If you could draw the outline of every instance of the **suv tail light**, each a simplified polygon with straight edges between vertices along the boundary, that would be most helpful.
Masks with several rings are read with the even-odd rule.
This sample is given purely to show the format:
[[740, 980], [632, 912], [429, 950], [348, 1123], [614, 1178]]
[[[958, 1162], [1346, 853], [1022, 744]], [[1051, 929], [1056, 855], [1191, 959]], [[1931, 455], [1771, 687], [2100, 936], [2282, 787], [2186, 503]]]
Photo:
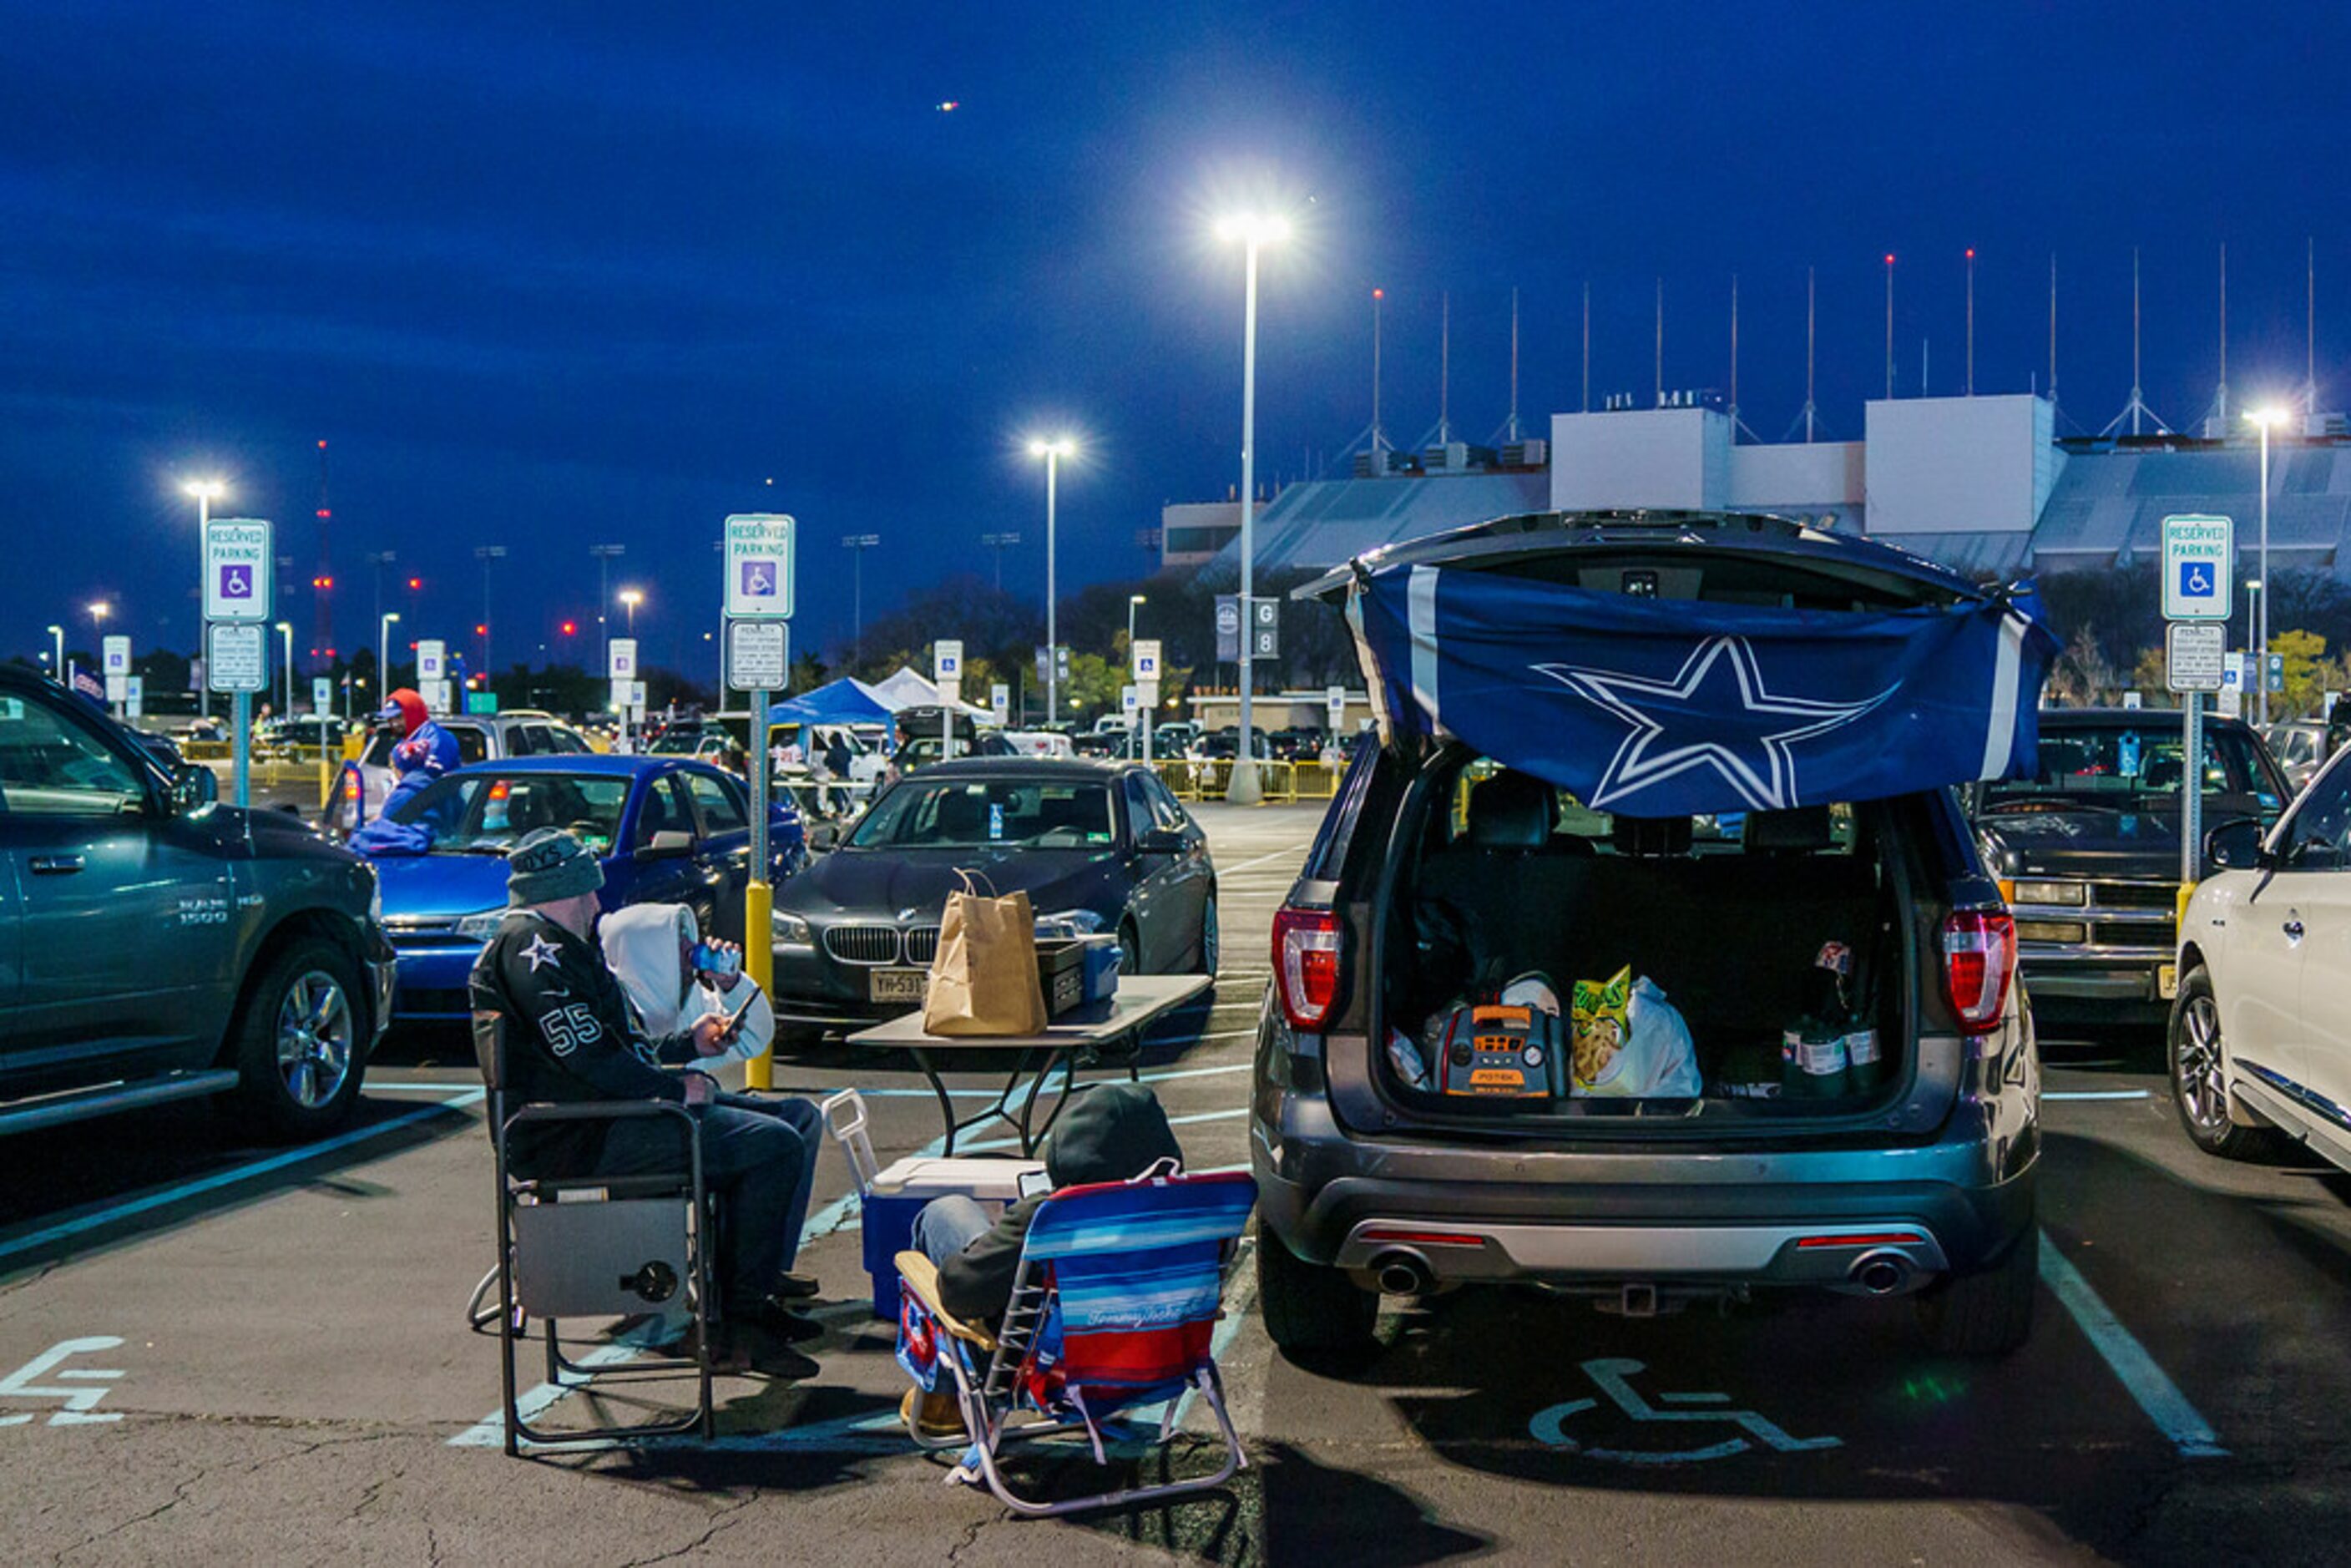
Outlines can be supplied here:
[[1273, 963], [1280, 1001], [1288, 1022], [1295, 1029], [1319, 1031], [1333, 1013], [1339, 995], [1338, 976], [1341, 939], [1339, 920], [1334, 913], [1286, 906], [1277, 912], [1273, 925]]
[[1987, 1033], [2000, 1026], [2012, 977], [2016, 953], [2014, 923], [2005, 909], [1959, 909], [1946, 916], [1942, 929], [1947, 995], [1963, 1030], [1971, 1034]]

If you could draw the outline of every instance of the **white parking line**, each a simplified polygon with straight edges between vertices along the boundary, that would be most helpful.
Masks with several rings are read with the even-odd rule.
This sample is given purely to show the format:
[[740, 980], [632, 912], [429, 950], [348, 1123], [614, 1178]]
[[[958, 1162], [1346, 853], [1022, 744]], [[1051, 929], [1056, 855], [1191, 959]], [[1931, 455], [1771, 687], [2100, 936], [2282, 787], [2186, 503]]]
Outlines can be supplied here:
[[159, 1188], [48, 1227], [0, 1242], [0, 1259], [18, 1254], [141, 1214], [165, 1207], [189, 1197], [231, 1186], [253, 1177], [294, 1166], [453, 1111], [462, 1110], [486, 1099], [486, 1090], [451, 1085], [405, 1084], [386, 1087], [438, 1091], [451, 1096], [439, 1103], [421, 1107], [382, 1122], [202, 1177]]
[[2183, 1458], [2225, 1458], [2229, 1451], [2220, 1447], [2215, 1430], [2107, 1306], [2044, 1230], [2041, 1238], [2039, 1273], [2132, 1397]]
[[1292, 855], [1301, 855], [1311, 847], [1312, 841], [1309, 839], [1231, 866], [1218, 868], [1218, 877], [1230, 875]]

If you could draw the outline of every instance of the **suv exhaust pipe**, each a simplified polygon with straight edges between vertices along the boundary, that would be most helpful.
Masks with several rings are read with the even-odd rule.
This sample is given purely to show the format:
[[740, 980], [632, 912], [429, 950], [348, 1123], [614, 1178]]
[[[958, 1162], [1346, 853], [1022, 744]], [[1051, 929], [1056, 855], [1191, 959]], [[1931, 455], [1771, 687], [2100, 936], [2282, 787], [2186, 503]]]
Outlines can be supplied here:
[[1884, 1296], [1898, 1293], [1910, 1284], [1914, 1271], [1913, 1262], [1903, 1253], [1884, 1250], [1868, 1253], [1857, 1260], [1849, 1270], [1848, 1280], [1870, 1295]]
[[1390, 1250], [1374, 1260], [1373, 1270], [1380, 1290], [1386, 1294], [1404, 1296], [1427, 1294], [1436, 1287], [1433, 1275], [1425, 1260], [1416, 1253], [1401, 1250]]

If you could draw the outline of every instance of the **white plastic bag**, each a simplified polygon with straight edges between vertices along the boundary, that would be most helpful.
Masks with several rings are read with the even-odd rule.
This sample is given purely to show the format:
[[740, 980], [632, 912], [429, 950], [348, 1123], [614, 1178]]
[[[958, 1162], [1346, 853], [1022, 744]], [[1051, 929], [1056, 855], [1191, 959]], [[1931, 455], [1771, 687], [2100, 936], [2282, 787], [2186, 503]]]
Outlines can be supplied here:
[[[1703, 1092], [1693, 1040], [1684, 1019], [1659, 988], [1645, 976], [1633, 982], [1624, 1008], [1622, 1041], [1588, 1082], [1579, 1066], [1569, 1091], [1573, 1096], [1641, 1098], [1696, 1098]], [[1578, 1030], [1586, 1029], [1586, 1017], [1579, 1000]], [[1604, 1017], [1603, 1029], [1614, 1028], [1614, 1019]]]

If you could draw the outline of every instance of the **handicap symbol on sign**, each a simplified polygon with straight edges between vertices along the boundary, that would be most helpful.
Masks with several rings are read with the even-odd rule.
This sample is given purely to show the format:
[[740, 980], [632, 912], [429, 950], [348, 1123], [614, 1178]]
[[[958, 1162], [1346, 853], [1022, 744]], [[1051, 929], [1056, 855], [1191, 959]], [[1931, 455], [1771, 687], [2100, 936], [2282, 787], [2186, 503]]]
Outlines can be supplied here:
[[2189, 561], [2181, 563], [2181, 596], [2187, 598], [2212, 598], [2216, 592], [2216, 585], [2210, 564], [2204, 562]]
[[[110, 1383], [124, 1375], [120, 1370], [75, 1369], [51, 1372], [63, 1362], [76, 1355], [120, 1347], [124, 1342], [120, 1336], [90, 1336], [65, 1340], [0, 1380], [0, 1397], [55, 1400], [63, 1407], [49, 1417], [49, 1426], [112, 1422], [122, 1418], [118, 1413], [97, 1414], [91, 1412], [110, 1389], [89, 1385]], [[25, 1426], [37, 1419], [34, 1414], [0, 1415], [0, 1427]], [[45, 1385], [38, 1380], [53, 1375], [58, 1385], [76, 1380], [82, 1386]]]
[[[1549, 1406], [1530, 1420], [1530, 1433], [1540, 1442], [1601, 1459], [1634, 1465], [1668, 1465], [1708, 1461], [1741, 1453], [1759, 1444], [1779, 1452], [1812, 1451], [1840, 1447], [1841, 1439], [1832, 1437], [1796, 1438], [1755, 1411], [1687, 1407], [1728, 1406], [1730, 1396], [1719, 1393], [1661, 1393], [1655, 1406], [1630, 1386], [1629, 1378], [1646, 1369], [1642, 1362], [1620, 1358], [1602, 1358], [1582, 1363], [1582, 1369], [1623, 1412], [1635, 1421], [1691, 1424], [1731, 1423], [1748, 1434], [1691, 1449], [1656, 1451], [1590, 1448], [1567, 1436], [1564, 1427], [1569, 1418], [1596, 1407], [1599, 1400], [1586, 1397]], [[1658, 1406], [1686, 1406], [1667, 1410]]]

